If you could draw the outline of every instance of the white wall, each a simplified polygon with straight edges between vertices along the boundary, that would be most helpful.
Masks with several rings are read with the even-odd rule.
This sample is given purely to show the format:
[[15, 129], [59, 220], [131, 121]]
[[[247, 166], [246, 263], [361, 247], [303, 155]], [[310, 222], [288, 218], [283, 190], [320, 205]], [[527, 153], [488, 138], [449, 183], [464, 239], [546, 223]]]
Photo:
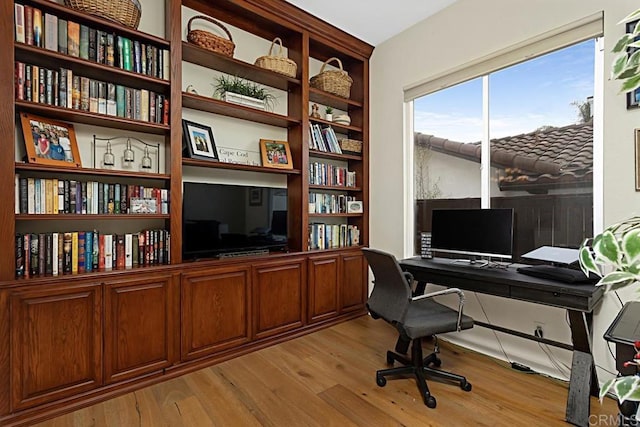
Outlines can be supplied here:
[[[617, 22], [638, 6], [637, 1], [627, 0], [540, 0], [533, 2], [526, 0], [459, 0], [451, 6], [376, 47], [371, 62], [371, 181], [370, 238], [371, 246], [392, 252], [399, 257], [404, 257], [405, 239], [412, 237], [403, 235], [403, 220], [408, 217], [403, 204], [405, 176], [403, 134], [403, 87], [415, 83], [600, 11], [604, 11], [605, 21], [604, 95], [603, 100], [604, 124], [604, 207], [595, 216], [603, 215], [605, 226], [637, 213], [640, 197], [634, 190], [634, 152], [633, 131], [640, 117], [640, 111], [626, 111], [624, 96], [618, 94], [619, 82], [609, 80], [609, 65], [612, 61], [611, 47], [625, 30]], [[544, 323], [545, 337], [570, 342], [570, 337], [563, 310], [482, 295], [468, 295], [467, 312], [479, 320], [491, 322], [532, 333], [536, 323]], [[538, 344], [476, 328], [449, 338], [468, 346], [504, 359], [515, 360], [552, 375], [563, 377], [564, 368], [556, 369]], [[615, 371], [613, 361], [601, 336], [620, 308], [615, 295], [607, 295], [594, 316], [594, 341], [596, 364], [611, 371]], [[564, 364], [571, 365], [569, 352], [554, 349], [553, 354]], [[598, 372], [601, 383], [610, 376], [600, 368]], [[623, 300], [634, 297], [628, 292], [621, 295]], [[507, 353], [506, 358], [496, 338]]]

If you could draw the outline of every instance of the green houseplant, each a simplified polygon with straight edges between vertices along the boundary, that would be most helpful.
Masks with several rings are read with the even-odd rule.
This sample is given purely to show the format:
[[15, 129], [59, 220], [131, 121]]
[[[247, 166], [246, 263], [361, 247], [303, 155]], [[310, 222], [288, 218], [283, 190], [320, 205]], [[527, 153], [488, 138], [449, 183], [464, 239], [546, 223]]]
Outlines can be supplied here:
[[238, 101], [230, 101], [228, 94], [235, 94], [244, 97], [252, 98], [263, 101], [265, 108], [272, 111], [276, 100], [275, 96], [263, 87], [255, 83], [236, 76], [228, 76], [223, 74], [215, 79], [213, 96], [217, 98], [226, 100], [230, 102], [238, 103], [259, 108], [258, 104], [250, 102], [244, 103], [240, 97]]
[[[606, 286], [606, 291], [619, 289], [640, 281], [640, 216], [635, 216], [607, 228], [600, 234], [591, 239], [585, 240], [580, 249], [580, 265], [585, 274], [593, 273], [602, 278], [597, 282], [597, 286]], [[620, 93], [626, 93], [634, 91], [640, 87], [640, 40], [636, 40], [640, 35], [640, 20], [630, 33], [625, 33], [616, 43], [612, 51], [616, 56], [612, 65], [612, 78], [621, 81]], [[640, 401], [640, 376], [636, 375], [616, 377], [606, 382], [600, 390], [601, 399], [610, 391], [614, 393], [621, 404], [627, 401], [635, 402]], [[618, 24], [625, 25], [629, 22], [640, 19], [640, 9], [637, 9], [622, 19]], [[626, 365], [640, 365], [640, 342], [636, 342], [634, 346], [636, 353], [633, 360], [625, 362]], [[635, 52], [629, 55], [629, 48], [636, 48]]]

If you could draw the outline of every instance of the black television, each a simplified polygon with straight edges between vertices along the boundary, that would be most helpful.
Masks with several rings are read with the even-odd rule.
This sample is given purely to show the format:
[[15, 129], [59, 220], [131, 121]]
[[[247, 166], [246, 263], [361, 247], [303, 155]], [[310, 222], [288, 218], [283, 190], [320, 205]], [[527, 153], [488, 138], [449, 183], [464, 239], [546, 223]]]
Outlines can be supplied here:
[[431, 247], [433, 251], [469, 256], [472, 261], [477, 257], [511, 259], [513, 248], [513, 234], [514, 214], [513, 209], [434, 209], [432, 213]]
[[189, 260], [280, 251], [286, 251], [288, 238], [287, 219], [287, 192], [286, 188], [256, 187], [234, 185], [184, 182], [183, 187], [183, 232], [182, 251], [183, 259]]

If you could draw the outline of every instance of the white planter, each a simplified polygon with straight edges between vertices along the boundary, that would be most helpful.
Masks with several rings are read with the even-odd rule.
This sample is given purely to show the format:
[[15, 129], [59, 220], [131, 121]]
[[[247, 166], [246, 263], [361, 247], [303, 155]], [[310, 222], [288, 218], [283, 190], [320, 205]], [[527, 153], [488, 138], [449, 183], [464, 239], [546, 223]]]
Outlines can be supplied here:
[[328, 113], [326, 114], [325, 115], [325, 119], [326, 121], [330, 121], [331, 122], [333, 117], [332, 114]]
[[250, 97], [230, 92], [226, 92], [223, 96], [223, 100], [227, 102], [241, 105], [250, 107], [261, 110], [266, 110], [266, 105], [265, 101]]

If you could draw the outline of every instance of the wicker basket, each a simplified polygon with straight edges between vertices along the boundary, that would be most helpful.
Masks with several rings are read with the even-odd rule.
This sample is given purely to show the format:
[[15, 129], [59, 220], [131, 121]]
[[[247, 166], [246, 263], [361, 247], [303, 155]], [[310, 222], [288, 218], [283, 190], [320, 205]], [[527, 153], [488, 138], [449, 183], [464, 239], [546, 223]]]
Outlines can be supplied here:
[[[284, 58], [282, 42], [280, 38], [276, 37], [272, 42], [267, 55], [258, 57], [255, 62], [256, 66], [270, 70], [290, 77], [295, 78], [297, 73], [297, 64], [292, 60], [285, 57]], [[277, 41], [279, 49], [277, 53], [272, 55], [273, 46]]]
[[137, 29], [140, 20], [141, 12], [141, 6], [138, 0], [64, 0], [65, 5], [73, 9], [115, 21], [123, 25]]
[[349, 152], [354, 153], [361, 154], [362, 150], [362, 141], [358, 140], [350, 139], [342, 139], [340, 140], [339, 141], [340, 147], [343, 152]]
[[[342, 63], [338, 58], [333, 57], [325, 61], [320, 70], [320, 73], [310, 79], [310, 86], [347, 99], [350, 97], [350, 88], [353, 81], [346, 71], [343, 70]], [[330, 62], [336, 60], [339, 66], [339, 70], [324, 70], [325, 66]]]
[[[192, 43], [197, 45], [203, 48], [226, 56], [233, 57], [235, 46], [231, 34], [224, 25], [210, 17], [201, 15], [199, 15], [191, 18], [188, 22], [188, 29], [187, 40]], [[196, 19], [202, 19], [212, 23], [218, 26], [225, 32], [229, 39], [226, 39], [204, 30], [191, 30], [191, 24]]]

